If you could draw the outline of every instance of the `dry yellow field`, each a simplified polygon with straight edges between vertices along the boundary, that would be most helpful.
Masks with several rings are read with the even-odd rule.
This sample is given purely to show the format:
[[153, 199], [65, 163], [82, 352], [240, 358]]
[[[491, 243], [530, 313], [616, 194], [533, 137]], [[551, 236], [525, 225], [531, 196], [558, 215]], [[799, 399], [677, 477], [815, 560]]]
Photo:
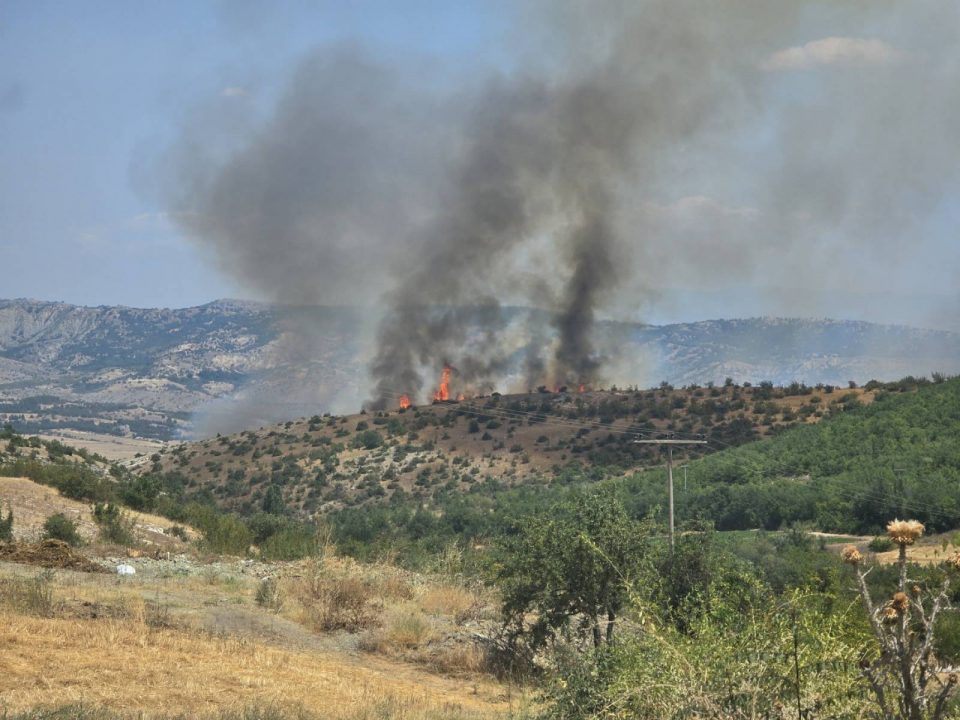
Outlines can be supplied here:
[[131, 438], [73, 430], [63, 430], [39, 435], [42, 440], [56, 440], [73, 447], [85, 449], [92, 453], [96, 453], [114, 461], [124, 461], [133, 459], [136, 455], [140, 454], [148, 456], [167, 447], [170, 443], [142, 438]]
[[0, 706], [15, 711], [41, 705], [84, 703], [143, 713], [145, 718], [169, 714], [193, 716], [262, 702], [279, 707], [299, 707], [333, 718], [357, 717], [372, 708], [390, 709], [392, 718], [497, 718], [507, 715], [510, 706], [502, 687], [487, 681], [465, 681], [430, 675], [415, 668], [371, 657], [353, 658], [340, 655], [286, 651], [250, 641], [189, 634], [180, 630], [151, 628], [140, 619], [106, 620], [48, 619], [0, 611]]

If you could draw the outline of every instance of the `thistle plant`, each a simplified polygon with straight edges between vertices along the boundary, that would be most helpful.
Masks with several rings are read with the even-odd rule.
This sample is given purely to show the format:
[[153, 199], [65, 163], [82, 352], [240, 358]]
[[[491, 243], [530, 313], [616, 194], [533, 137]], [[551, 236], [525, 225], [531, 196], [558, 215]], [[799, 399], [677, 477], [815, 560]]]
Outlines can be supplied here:
[[907, 547], [921, 537], [924, 531], [924, 525], [914, 520], [893, 520], [887, 526], [887, 534], [898, 547], [898, 587], [892, 598], [879, 604], [875, 601], [865, 579], [871, 570], [862, 568], [862, 554], [853, 546], [846, 546], [841, 553], [842, 560], [854, 567], [860, 595], [879, 649], [876, 655], [866, 654], [861, 661], [861, 671], [868, 682], [884, 720], [939, 720], [945, 717], [949, 703], [957, 691], [957, 675], [941, 665], [933, 653], [934, 629], [939, 613], [952, 608], [948, 594], [951, 572], [960, 570], [960, 552], [945, 563], [946, 573], [938, 591], [926, 592], [917, 584], [907, 584]]

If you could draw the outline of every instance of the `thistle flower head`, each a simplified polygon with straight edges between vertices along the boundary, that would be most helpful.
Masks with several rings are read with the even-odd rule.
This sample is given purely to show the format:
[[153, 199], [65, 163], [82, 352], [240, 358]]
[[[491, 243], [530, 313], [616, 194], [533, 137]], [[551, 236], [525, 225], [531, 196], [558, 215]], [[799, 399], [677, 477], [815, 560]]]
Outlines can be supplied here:
[[906, 594], [902, 592], [895, 593], [891, 602], [891, 605], [899, 614], [905, 611], [909, 605], [909, 600]]
[[894, 622], [898, 619], [899, 615], [896, 609], [892, 606], [888, 606], [883, 609], [882, 614], [882, 620], [886, 623], [890, 623]]
[[947, 566], [952, 569], [960, 570], [960, 552], [958, 552], [953, 555], [944, 561]]
[[846, 545], [841, 552], [841, 558], [843, 562], [853, 565], [856, 565], [860, 563], [862, 559], [862, 555], [856, 546], [852, 545]]
[[891, 540], [901, 545], [909, 545], [914, 543], [924, 532], [924, 525], [918, 521], [914, 520], [901, 520], [895, 519], [887, 524], [887, 533]]

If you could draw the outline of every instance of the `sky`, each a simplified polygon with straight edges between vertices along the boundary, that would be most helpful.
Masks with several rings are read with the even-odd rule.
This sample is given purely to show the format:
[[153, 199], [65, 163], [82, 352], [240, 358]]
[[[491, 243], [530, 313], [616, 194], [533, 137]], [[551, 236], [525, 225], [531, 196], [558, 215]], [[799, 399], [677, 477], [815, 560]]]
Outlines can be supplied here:
[[251, 292], [217, 270], [215, 260], [186, 240], [150, 191], [149, 165], [161, 149], [172, 141], [195, 107], [210, 103], [235, 104], [268, 103], [289, 66], [316, 46], [344, 41], [370, 44], [389, 54], [411, 46], [451, 63], [464, 63], [485, 53], [485, 45], [496, 32], [495, 2], [485, 3], [483, 10], [446, 2], [270, 2], [59, 2], [4, 0], [0, 3], [0, 267], [4, 268], [0, 296], [66, 301], [77, 304], [184, 307], [224, 297], [246, 297]]
[[[401, 90], [435, 96], [455, 127], [463, 113], [458, 93], [475, 97], [486, 76], [512, 76], [534, 68], [551, 83], [591, 64], [620, 10], [593, 14], [593, 3], [562, 3], [570, 12], [543, 11], [552, 3], [470, 2], [76, 2], [0, 1], [0, 295], [85, 304], [184, 307], [224, 297], [284, 300], [237, 265], [236, 257], [184, 219], [169, 185], [181, 177], [169, 168], [189, 137], [227, 157], [240, 156], [266, 131], [295, 86], [298, 67], [332, 48], [352, 48], [390, 69], [402, 67]], [[638, 21], [655, 30], [659, 23], [703, 24], [707, 30], [690, 35], [717, 42], [717, 63], [750, 64], [749, 73], [718, 73], [702, 86], [737, 101], [690, 93], [689, 117], [706, 112], [711, 119], [686, 135], [661, 132], [638, 166], [617, 176], [618, 232], [631, 251], [615, 292], [598, 311], [601, 316], [660, 322], [754, 315], [826, 316], [959, 329], [958, 274], [960, 267], [957, 118], [959, 57], [952, 33], [957, 17], [949, 2], [873, 3], [880, 10], [862, 13], [811, 0], [788, 22], [771, 19], [746, 46], [754, 55], [722, 56], [727, 20], [704, 15], [675, 18], [654, 0]], [[708, 66], [682, 63], [698, 49], [665, 49], [664, 75], [682, 84], [684, 72], [710, 74]], [[316, 285], [332, 288], [309, 299], [327, 303], [377, 302], [376, 293], [353, 294], [320, 274]], [[377, 272], [350, 278], [350, 286], [389, 283], [387, 262]], [[427, 123], [422, 130], [440, 148], [444, 126]], [[534, 241], [524, 271], [551, 266], [540, 262]], [[652, 56], [641, 55], [635, 74], [653, 72]], [[500, 300], [522, 302], [506, 287]], [[443, 148], [453, 153], [462, 136]]]

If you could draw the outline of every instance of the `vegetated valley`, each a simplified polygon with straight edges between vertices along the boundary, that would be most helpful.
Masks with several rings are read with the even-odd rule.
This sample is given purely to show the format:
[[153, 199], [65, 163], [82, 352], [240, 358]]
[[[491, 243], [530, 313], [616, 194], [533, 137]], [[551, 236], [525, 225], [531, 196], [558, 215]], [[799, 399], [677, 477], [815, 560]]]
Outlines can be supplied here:
[[[130, 466], [6, 429], [0, 442], [0, 564], [6, 665], [0, 691], [9, 718], [64, 717], [114, 718], [133, 710], [155, 717], [648, 718], [849, 717], [948, 718], [960, 713], [952, 667], [960, 661], [960, 618], [953, 609], [960, 566], [960, 380], [937, 376], [855, 387], [743, 384], [499, 395], [345, 417], [315, 416], [169, 448]], [[707, 445], [674, 446], [677, 537], [668, 540], [663, 449], [634, 439], [706, 439]], [[26, 688], [44, 657], [60, 660], [40, 693]], [[126, 666], [143, 692], [137, 701], [126, 696]], [[136, 569], [136, 575], [118, 580], [109, 575], [120, 562]], [[166, 680], [142, 670], [145, 656]]]

